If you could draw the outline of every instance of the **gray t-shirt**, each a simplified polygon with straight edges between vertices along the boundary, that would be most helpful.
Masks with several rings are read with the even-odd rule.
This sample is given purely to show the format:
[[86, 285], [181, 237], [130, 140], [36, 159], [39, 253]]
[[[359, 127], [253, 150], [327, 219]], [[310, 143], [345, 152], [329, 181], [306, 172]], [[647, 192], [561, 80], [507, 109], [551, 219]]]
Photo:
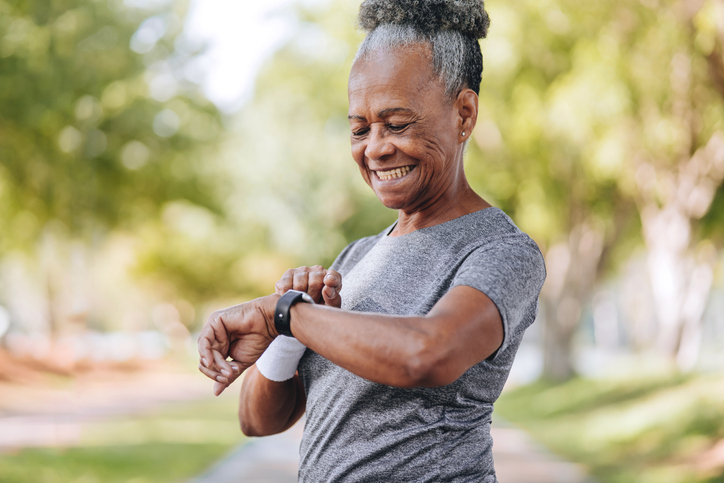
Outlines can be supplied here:
[[456, 381], [446, 386], [434, 388], [397, 388], [372, 382], [347, 371], [308, 349], [297, 367], [307, 395], [306, 423], [300, 453], [299, 481], [312, 483], [329, 482], [496, 482], [492, 453], [490, 426], [493, 404], [502, 390], [524, 331], [536, 318], [539, 293], [545, 278], [544, 261], [537, 245], [498, 208], [488, 208], [398, 237], [387, 237], [388, 229], [378, 235], [357, 240], [344, 249], [332, 266], [343, 275], [342, 308], [346, 310], [410, 316], [427, 314], [438, 300], [454, 286], [470, 286], [486, 294], [498, 307], [504, 326], [504, 342], [492, 357], [473, 366]]

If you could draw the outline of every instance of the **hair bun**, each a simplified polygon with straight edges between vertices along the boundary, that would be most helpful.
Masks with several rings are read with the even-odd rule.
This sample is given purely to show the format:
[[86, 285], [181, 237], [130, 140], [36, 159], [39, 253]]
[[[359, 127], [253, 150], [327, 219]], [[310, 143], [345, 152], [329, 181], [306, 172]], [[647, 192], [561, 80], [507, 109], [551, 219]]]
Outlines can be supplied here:
[[484, 0], [364, 0], [361, 5], [359, 16], [359, 24], [361, 28], [368, 32], [383, 24], [409, 25], [419, 31], [428, 34], [443, 30], [454, 30], [476, 39], [485, 38], [490, 24], [490, 20], [484, 6]]

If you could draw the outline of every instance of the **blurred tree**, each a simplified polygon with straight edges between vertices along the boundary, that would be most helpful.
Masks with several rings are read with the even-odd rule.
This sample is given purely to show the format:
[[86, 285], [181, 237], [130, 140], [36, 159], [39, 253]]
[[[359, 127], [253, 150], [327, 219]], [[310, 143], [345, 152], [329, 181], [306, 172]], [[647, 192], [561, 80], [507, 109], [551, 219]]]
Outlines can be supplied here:
[[479, 150], [471, 150], [470, 171], [479, 189], [503, 206], [546, 252], [548, 279], [541, 298], [544, 311], [544, 376], [559, 380], [572, 376], [572, 341], [596, 281], [622, 258], [639, 236], [636, 219], [638, 210], [650, 258], [651, 276], [663, 338], [674, 353], [681, 345], [682, 326], [697, 327], [711, 281], [712, 248], [701, 250], [706, 265], [692, 263], [690, 222], [706, 213], [721, 176], [718, 134], [724, 118], [721, 97], [717, 94], [721, 81], [721, 1], [673, 2], [618, 0], [591, 3], [561, 0], [519, 2], [514, 5], [489, 5], [494, 28], [483, 46], [488, 71], [481, 95], [481, 117], [475, 136]]
[[197, 92], [196, 87], [178, 75], [189, 53], [181, 54], [173, 47], [182, 23], [174, 10], [151, 12], [125, 7], [121, 1], [74, 0], [46, 2], [1, 0], [0, 5], [0, 176], [2, 203], [0, 253], [12, 246], [31, 246], [49, 220], [61, 221], [73, 235], [87, 234], [92, 228], [117, 226], [135, 220], [154, 216], [165, 201], [183, 198], [218, 212], [218, 207], [191, 151], [199, 144], [216, 139], [220, 120], [216, 109]]
[[609, 30], [615, 27], [619, 5], [614, 2], [577, 2], [560, 0], [543, 2], [524, 1], [514, 4], [492, 4], [488, 7], [493, 20], [490, 36], [482, 44], [486, 68], [481, 93], [479, 121], [474, 136], [477, 146], [469, 153], [468, 170], [472, 184], [510, 214], [519, 226], [536, 240], [546, 256], [548, 275], [541, 297], [543, 323], [544, 377], [564, 381], [573, 375], [573, 339], [597, 280], [618, 256], [615, 250], [623, 239], [636, 237], [636, 210], [619, 185], [625, 183], [626, 129], [619, 121], [630, 108], [626, 84], [616, 74], [618, 57], [603, 51]]
[[625, 72], [635, 87], [632, 93], [638, 108], [631, 125], [640, 142], [634, 154], [636, 193], [648, 256], [648, 267], [659, 329], [655, 343], [659, 348], [675, 359], [681, 369], [690, 370], [696, 362], [701, 341], [701, 321], [712, 284], [717, 251], [712, 243], [695, 236], [693, 223], [707, 213], [724, 176], [724, 0], [676, 1], [669, 10], [647, 12], [652, 21], [649, 27], [640, 28], [636, 38], [631, 42], [630, 59]]
[[[199, 49], [181, 36], [183, 6], [157, 1], [153, 10], [129, 7], [121, 0], [56, 0], [48, 2], [0, 0], [0, 257], [12, 250], [41, 251], [40, 238], [85, 240], [86, 247], [97, 242], [112, 229], [150, 231], [163, 238], [158, 219], [171, 202], [181, 201], [212, 217], [223, 213], [216, 190], [224, 187], [223, 178], [203, 160], [219, 138], [221, 122], [218, 110], [199, 93], [198, 86], [185, 78], [184, 69]], [[63, 277], [48, 274], [48, 293], [52, 296]], [[162, 241], [153, 246], [162, 253], [165, 247]], [[186, 281], [199, 279], [193, 274]]]

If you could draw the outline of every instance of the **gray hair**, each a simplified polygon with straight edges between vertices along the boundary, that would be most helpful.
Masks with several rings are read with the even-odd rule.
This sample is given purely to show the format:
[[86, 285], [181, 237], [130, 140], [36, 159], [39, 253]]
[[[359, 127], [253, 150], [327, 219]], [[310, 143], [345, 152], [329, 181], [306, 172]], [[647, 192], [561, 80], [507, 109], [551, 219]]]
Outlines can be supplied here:
[[431, 46], [433, 73], [438, 76], [445, 87], [446, 95], [453, 98], [464, 88], [469, 88], [479, 94], [483, 68], [483, 60], [478, 39], [486, 37], [490, 21], [482, 0], [365, 0], [360, 7], [359, 24], [368, 34], [358, 49], [355, 60], [361, 60], [374, 51], [401, 47], [406, 48], [425, 43]]

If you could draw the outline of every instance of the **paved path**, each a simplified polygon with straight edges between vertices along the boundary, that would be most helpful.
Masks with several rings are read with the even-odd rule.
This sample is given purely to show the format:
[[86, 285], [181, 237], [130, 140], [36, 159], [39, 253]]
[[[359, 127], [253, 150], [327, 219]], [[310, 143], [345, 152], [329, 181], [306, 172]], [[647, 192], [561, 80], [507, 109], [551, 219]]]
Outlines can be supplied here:
[[562, 460], [549, 452], [535, 442], [524, 432], [516, 428], [505, 426], [494, 420], [494, 426], [491, 431], [494, 442], [493, 452], [497, 476], [500, 483], [596, 483], [586, 473], [584, 468], [580, 465]]
[[303, 425], [301, 421], [282, 434], [261, 438], [255, 438], [235, 449], [213, 466], [205, 473], [188, 483], [296, 483], [299, 458], [299, 443], [301, 439]]
[[[254, 439], [234, 450], [205, 473], [187, 483], [293, 483], [297, 482], [298, 449], [302, 431], [302, 424], [297, 424], [285, 433], [265, 438]], [[494, 457], [498, 480], [502, 483], [595, 483], [586, 474], [583, 468], [579, 465], [561, 460], [548, 452], [532, 441], [526, 433], [518, 429], [495, 423], [492, 432], [494, 443]]]
[[208, 382], [196, 375], [170, 372], [153, 372], [146, 374], [112, 374], [105, 380], [85, 381], [81, 378], [63, 389], [36, 385], [22, 386], [15, 384], [0, 383], [0, 453], [26, 447], [40, 447], [75, 446], [80, 440], [83, 426], [124, 414], [134, 414], [172, 402], [198, 399], [209, 396], [210, 387]]

